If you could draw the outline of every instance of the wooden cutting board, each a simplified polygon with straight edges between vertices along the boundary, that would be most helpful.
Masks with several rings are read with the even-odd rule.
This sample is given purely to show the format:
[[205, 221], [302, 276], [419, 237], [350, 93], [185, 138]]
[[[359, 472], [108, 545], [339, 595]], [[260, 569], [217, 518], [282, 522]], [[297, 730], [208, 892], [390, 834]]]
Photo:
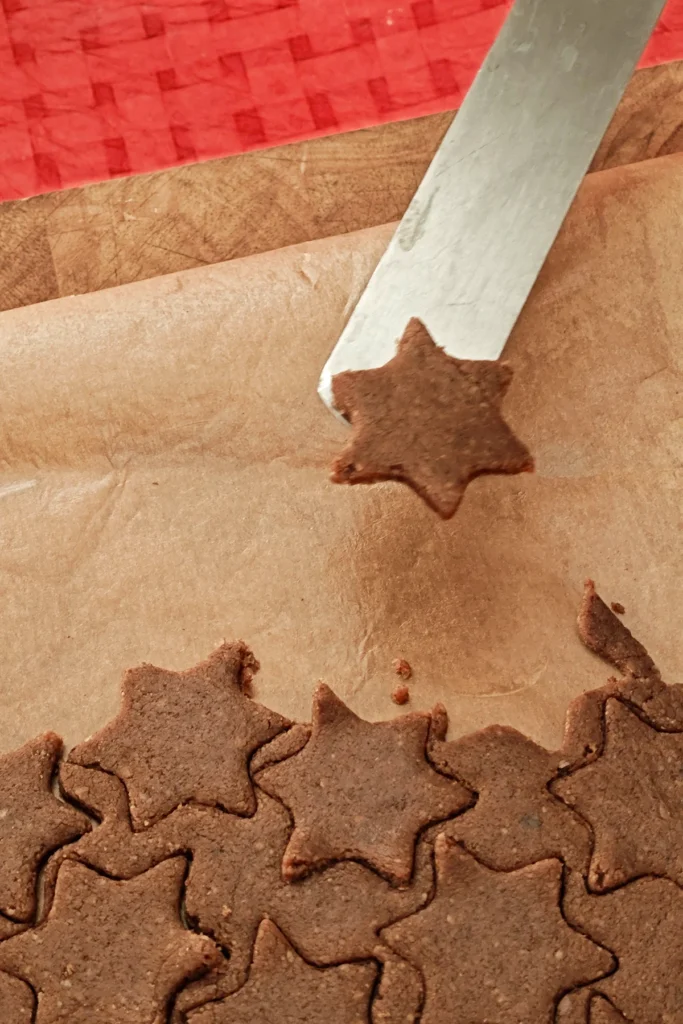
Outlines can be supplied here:
[[[66, 295], [88, 292], [400, 219], [453, 115], [447, 113], [133, 178], [126, 178], [0, 205], [0, 309], [8, 309]], [[683, 62], [637, 72], [594, 161], [594, 170], [681, 151], [683, 147]]]

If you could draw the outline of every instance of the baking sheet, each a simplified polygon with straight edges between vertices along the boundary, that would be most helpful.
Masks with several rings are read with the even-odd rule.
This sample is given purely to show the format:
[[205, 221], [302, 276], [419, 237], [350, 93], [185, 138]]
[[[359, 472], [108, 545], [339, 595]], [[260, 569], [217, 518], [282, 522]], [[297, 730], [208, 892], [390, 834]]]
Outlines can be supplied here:
[[580, 647], [573, 628], [583, 577], [594, 575], [604, 596], [625, 603], [628, 622], [672, 682], [680, 678], [683, 403], [683, 160], [675, 156], [589, 176], [505, 352], [517, 373], [505, 408], [510, 422], [536, 455], [537, 474], [475, 481], [455, 519], [443, 524], [409, 491], [396, 484], [347, 489], [328, 484], [326, 467], [346, 434], [315, 396], [316, 377], [390, 235], [390, 226], [0, 314], [0, 585], [3, 597], [0, 749], [5, 750], [48, 727], [73, 744], [116, 713], [121, 671], [144, 660], [174, 669], [191, 666], [226, 637], [248, 640], [262, 664], [255, 695], [284, 714], [307, 719], [314, 684], [322, 677], [359, 713], [375, 720], [400, 713], [390, 701], [397, 656], [413, 665], [411, 709], [446, 703], [454, 736], [496, 720], [522, 729], [550, 747], [560, 742], [565, 704], [575, 693], [604, 681], [608, 670]]

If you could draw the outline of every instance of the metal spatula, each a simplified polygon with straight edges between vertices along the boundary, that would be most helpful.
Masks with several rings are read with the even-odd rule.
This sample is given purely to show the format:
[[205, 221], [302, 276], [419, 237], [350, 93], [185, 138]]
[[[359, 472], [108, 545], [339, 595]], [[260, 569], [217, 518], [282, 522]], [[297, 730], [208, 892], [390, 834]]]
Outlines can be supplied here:
[[331, 379], [338, 372], [380, 367], [394, 356], [398, 340], [412, 316], [421, 319], [436, 342], [452, 356], [470, 359], [498, 359], [663, 7], [665, 0], [517, 0], [462, 106], [445, 137], [396, 232], [324, 368], [318, 391], [332, 410]]

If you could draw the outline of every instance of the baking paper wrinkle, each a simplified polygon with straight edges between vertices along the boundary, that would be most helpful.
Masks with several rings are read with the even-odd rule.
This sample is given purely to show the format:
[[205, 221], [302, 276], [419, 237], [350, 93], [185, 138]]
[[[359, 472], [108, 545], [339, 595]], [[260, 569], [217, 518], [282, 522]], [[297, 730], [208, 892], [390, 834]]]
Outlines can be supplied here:
[[374, 720], [393, 716], [394, 658], [407, 658], [413, 669], [410, 710], [446, 703], [454, 736], [497, 721], [516, 727], [550, 748], [560, 744], [565, 706], [577, 692], [604, 682], [608, 670], [580, 645], [573, 628], [584, 577], [595, 577], [605, 598], [625, 604], [628, 625], [653, 653], [670, 682], [681, 679], [682, 485], [683, 246], [679, 229], [683, 192], [683, 160], [673, 157], [589, 176], [505, 351], [516, 372], [505, 406], [506, 417], [537, 457], [535, 476], [474, 481], [455, 520], [444, 524], [400, 484], [340, 489], [327, 481], [327, 467], [347, 433], [316, 397], [317, 376], [394, 229], [393, 225], [0, 314], [0, 585], [3, 595], [0, 748], [5, 750], [50, 727], [74, 744], [117, 713], [122, 671], [144, 661], [170, 668], [189, 668], [225, 639], [244, 638], [263, 665], [254, 685], [257, 697], [291, 718], [307, 721], [314, 685], [322, 678], [360, 714]]

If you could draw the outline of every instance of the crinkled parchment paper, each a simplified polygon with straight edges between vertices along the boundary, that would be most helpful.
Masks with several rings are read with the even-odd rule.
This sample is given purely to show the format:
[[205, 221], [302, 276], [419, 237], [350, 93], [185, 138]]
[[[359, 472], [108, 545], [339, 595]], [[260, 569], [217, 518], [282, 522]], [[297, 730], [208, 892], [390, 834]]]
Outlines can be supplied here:
[[559, 743], [565, 704], [577, 691], [604, 681], [608, 670], [580, 647], [573, 628], [583, 577], [593, 575], [606, 598], [624, 602], [628, 623], [651, 651], [671, 682], [683, 678], [681, 583], [683, 576], [683, 160], [674, 157], [593, 175], [586, 181], [506, 351], [517, 373], [505, 408], [510, 421], [537, 456], [537, 474], [475, 481], [454, 521], [442, 522], [399, 484], [349, 489], [327, 483], [327, 466], [346, 431], [316, 398], [317, 374], [387, 241], [390, 226], [6, 313], [0, 315], [0, 585], [2, 594], [0, 750], [50, 726], [76, 742], [117, 711], [121, 671], [144, 660], [171, 668], [189, 667], [225, 638], [245, 638], [263, 663], [255, 694], [281, 712], [307, 719], [312, 687], [322, 677], [359, 713], [376, 719], [392, 715], [393, 659], [403, 656], [413, 665], [412, 708], [446, 703], [454, 735], [494, 721], [515, 725], [550, 746]]

